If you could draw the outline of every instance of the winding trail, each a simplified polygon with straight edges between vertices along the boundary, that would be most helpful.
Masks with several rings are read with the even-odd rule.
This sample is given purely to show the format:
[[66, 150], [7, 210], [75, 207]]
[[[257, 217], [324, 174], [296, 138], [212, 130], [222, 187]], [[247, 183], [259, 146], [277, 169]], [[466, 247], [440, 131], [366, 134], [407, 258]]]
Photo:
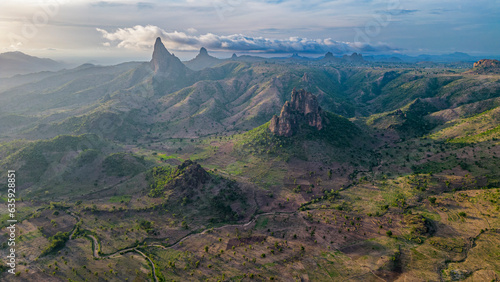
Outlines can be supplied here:
[[[148, 245], [144, 245], [144, 247], [158, 247], [164, 249], [170, 249], [175, 247], [185, 240], [198, 236], [203, 235], [216, 230], [233, 227], [246, 227], [256, 222], [257, 219], [263, 216], [285, 214], [297, 214], [297, 210], [292, 212], [271, 212], [259, 214], [253, 217], [250, 221], [245, 223], [237, 224], [226, 225], [215, 228], [208, 228], [199, 233], [190, 233], [181, 238], [177, 241], [169, 246], [165, 246], [157, 243], [153, 243]], [[137, 252], [143, 257], [150, 262], [153, 276], [155, 281], [158, 282], [158, 279], [156, 275], [156, 270], [154, 262], [146, 255], [141, 251], [139, 250], [139, 246], [123, 248], [112, 253], [106, 254], [99, 254], [99, 241], [95, 236], [91, 234], [84, 235], [91, 239], [93, 243], [93, 255], [96, 259], [111, 258], [121, 255], [128, 252]], [[70, 236], [70, 239], [72, 239], [75, 232], [76, 228], [75, 229]], [[79, 219], [77, 215], [71, 214], [73, 216], [78, 219]]]
[[152, 267], [152, 273], [155, 281], [158, 282], [158, 279], [156, 275], [156, 271], [154, 262], [142, 252], [136, 249], [134, 250], [140, 254], [151, 263]]
[[[171, 248], [176, 246], [182, 242], [193, 237], [203, 235], [216, 230], [233, 227], [246, 227], [250, 225], [256, 221], [259, 217], [270, 215], [287, 214], [296, 214], [297, 212], [293, 211], [295, 212], [271, 212], [259, 214], [257, 215], [247, 223], [237, 224], [226, 225], [215, 228], [208, 228], [199, 233], [191, 233], [178, 240], [178, 241], [169, 246], [164, 248]], [[157, 245], [149, 245], [152, 246], [159, 246]]]

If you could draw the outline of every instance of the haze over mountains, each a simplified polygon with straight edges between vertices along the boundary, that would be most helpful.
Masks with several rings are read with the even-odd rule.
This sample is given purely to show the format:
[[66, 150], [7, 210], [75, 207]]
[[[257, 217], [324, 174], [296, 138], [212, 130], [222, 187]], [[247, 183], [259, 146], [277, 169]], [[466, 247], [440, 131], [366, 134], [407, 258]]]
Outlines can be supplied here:
[[[317, 57], [313, 56], [306, 56], [295, 53], [290, 56], [271, 56], [245, 55], [237, 56], [235, 53], [230, 59], [221, 59], [209, 54], [207, 49], [202, 47], [195, 58], [183, 62], [189, 69], [197, 71], [206, 68], [214, 66], [228, 60], [234, 60], [251, 62], [262, 61], [288, 61], [297, 63], [314, 62], [330, 62], [334, 61], [339, 62], [345, 61], [349, 62], [368, 63], [382, 62], [391, 63], [419, 63], [423, 62], [446, 63], [473, 63], [484, 58], [469, 55], [461, 52], [456, 52], [451, 54], [435, 55], [426, 55], [410, 56], [402, 54], [378, 55], [369, 55], [364, 57], [360, 54], [355, 54], [355, 58], [351, 55], [335, 56], [329, 52], [322, 56]], [[0, 78], [14, 76], [12, 75], [34, 73], [44, 71], [57, 71], [71, 66], [70, 63], [57, 62], [53, 60], [26, 55], [21, 52], [18, 51], [14, 52], [0, 53]]]

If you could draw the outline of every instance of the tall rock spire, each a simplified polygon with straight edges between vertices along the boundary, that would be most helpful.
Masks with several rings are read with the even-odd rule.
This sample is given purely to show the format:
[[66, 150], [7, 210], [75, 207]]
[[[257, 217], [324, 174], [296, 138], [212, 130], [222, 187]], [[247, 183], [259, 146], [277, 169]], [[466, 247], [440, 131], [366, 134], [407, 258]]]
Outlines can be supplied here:
[[187, 69], [183, 63], [177, 57], [172, 54], [167, 50], [159, 37], [158, 37], [155, 42], [153, 54], [151, 62], [151, 67], [156, 74], [161, 74], [165, 76], [171, 76], [175, 77], [186, 74]]
[[279, 117], [274, 115], [271, 121], [269, 128], [273, 133], [277, 135], [289, 137], [295, 134], [299, 127], [300, 123], [304, 123], [315, 128], [320, 131], [323, 127], [323, 114], [321, 109], [318, 104], [316, 96], [302, 89], [298, 91], [294, 88], [292, 91], [291, 101], [284, 104]]

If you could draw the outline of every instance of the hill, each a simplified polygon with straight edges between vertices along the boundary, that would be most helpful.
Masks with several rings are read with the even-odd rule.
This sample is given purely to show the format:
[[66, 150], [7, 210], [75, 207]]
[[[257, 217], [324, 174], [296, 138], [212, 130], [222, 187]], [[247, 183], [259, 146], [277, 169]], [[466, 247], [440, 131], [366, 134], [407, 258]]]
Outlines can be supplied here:
[[46, 71], [57, 71], [62, 69], [67, 66], [62, 63], [49, 59], [36, 57], [27, 55], [21, 52], [9, 52], [5, 53], [0, 53], [0, 78], [9, 77], [20, 74], [25, 74]]

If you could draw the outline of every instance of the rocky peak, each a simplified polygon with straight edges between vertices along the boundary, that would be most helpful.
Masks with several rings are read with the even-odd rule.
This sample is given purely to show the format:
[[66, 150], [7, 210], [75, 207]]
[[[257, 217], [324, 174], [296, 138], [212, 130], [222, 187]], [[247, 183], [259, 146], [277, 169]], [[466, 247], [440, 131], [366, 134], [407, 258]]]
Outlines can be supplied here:
[[186, 68], [182, 62], [177, 57], [172, 54], [167, 50], [159, 37], [158, 37], [155, 42], [153, 54], [151, 62], [151, 67], [156, 74], [160, 73], [164, 75], [173, 75], [177, 76], [186, 72]]
[[184, 63], [189, 68], [196, 71], [199, 70], [206, 69], [204, 68], [212, 67], [222, 62], [223, 61], [219, 59], [210, 55], [207, 50], [206, 48], [202, 47], [199, 53], [196, 57]]
[[472, 71], [476, 72], [477, 73], [500, 73], [500, 61], [492, 59], [483, 59], [479, 61], [474, 63]]
[[239, 57], [234, 53], [233, 52], [231, 59], [236, 59]]
[[186, 160], [181, 164], [179, 164], [174, 174], [174, 179], [167, 184], [167, 188], [176, 188], [180, 190], [192, 190], [200, 184], [206, 183], [210, 178], [209, 174], [197, 163], [190, 160]]
[[295, 88], [292, 90], [291, 101], [286, 101], [280, 113], [280, 117], [274, 115], [271, 121], [269, 128], [276, 135], [289, 137], [295, 134], [299, 128], [300, 124], [307, 124], [319, 130], [323, 129], [323, 114], [321, 109], [318, 104], [316, 96], [302, 89], [298, 91]]
[[209, 56], [208, 53], [207, 49], [203, 47], [202, 46], [199, 52], [198, 56]]
[[327, 52], [324, 57], [326, 59], [333, 59], [334, 57], [333, 53], [329, 52]]

